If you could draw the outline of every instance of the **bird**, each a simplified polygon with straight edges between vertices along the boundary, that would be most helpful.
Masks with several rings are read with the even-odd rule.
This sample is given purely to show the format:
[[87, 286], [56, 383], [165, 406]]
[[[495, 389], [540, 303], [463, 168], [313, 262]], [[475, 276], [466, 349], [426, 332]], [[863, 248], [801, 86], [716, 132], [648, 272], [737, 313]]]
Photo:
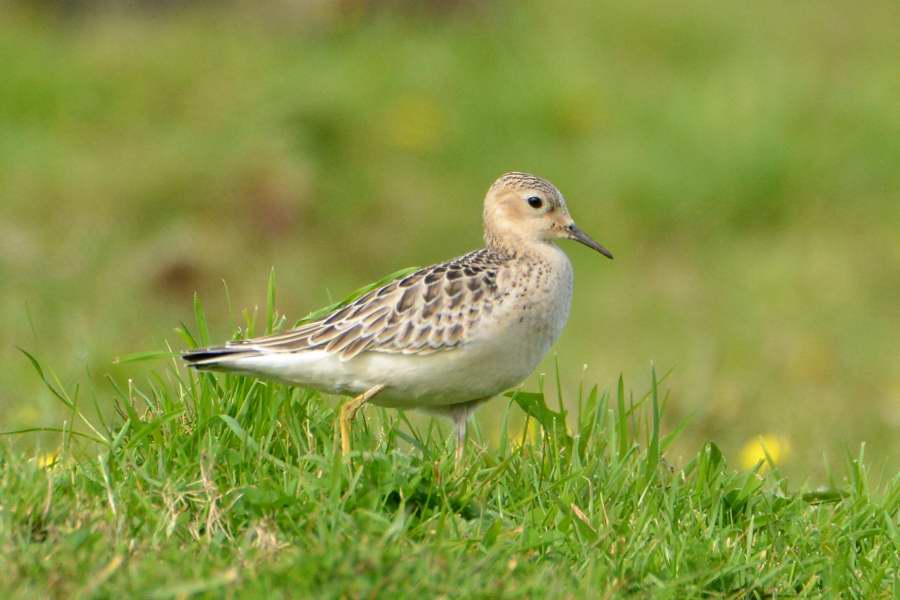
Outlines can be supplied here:
[[573, 292], [573, 267], [557, 240], [574, 240], [612, 260], [613, 255], [575, 224], [562, 193], [547, 179], [516, 171], [503, 174], [489, 187], [483, 202], [484, 247], [393, 279], [327, 314], [287, 331], [183, 352], [182, 359], [196, 370], [234, 372], [353, 398], [340, 407], [339, 422], [342, 454], [351, 453], [351, 425], [358, 411], [367, 404], [400, 409], [421, 409], [453, 420], [456, 437], [455, 457], [458, 464], [464, 454], [467, 420], [479, 405], [523, 382], [537, 367], [561, 333], [569, 315]]

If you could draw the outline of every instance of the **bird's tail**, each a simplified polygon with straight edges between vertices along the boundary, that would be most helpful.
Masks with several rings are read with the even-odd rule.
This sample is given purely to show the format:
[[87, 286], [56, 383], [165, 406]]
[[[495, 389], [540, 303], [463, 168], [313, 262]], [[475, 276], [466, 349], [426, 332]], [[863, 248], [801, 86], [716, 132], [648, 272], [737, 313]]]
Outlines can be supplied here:
[[240, 359], [260, 355], [260, 350], [250, 347], [230, 346], [226, 345], [194, 349], [184, 353], [180, 356], [190, 367], [200, 370], [217, 370], [228, 371], [241, 370], [239, 364]]

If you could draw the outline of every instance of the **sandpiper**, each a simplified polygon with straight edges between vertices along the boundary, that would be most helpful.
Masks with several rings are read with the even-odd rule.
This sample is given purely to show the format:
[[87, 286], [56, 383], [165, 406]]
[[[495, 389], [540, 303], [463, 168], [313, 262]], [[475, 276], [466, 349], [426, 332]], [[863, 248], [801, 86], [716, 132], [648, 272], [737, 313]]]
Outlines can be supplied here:
[[521, 172], [508, 172], [495, 181], [484, 198], [484, 248], [391, 281], [324, 317], [287, 332], [185, 352], [182, 357], [192, 367], [204, 370], [227, 371], [269, 378], [290, 384], [355, 397], [342, 405], [339, 420], [343, 454], [350, 452], [350, 427], [355, 414], [367, 402], [386, 407], [421, 409], [451, 417], [455, 425], [457, 462], [463, 455], [467, 418], [478, 405], [523, 381], [536, 367], [559, 336], [567, 320], [572, 297], [573, 275], [570, 261], [554, 242], [558, 239], [573, 239], [612, 259], [612, 254], [580, 229], [570, 215], [562, 194], [547, 180]]

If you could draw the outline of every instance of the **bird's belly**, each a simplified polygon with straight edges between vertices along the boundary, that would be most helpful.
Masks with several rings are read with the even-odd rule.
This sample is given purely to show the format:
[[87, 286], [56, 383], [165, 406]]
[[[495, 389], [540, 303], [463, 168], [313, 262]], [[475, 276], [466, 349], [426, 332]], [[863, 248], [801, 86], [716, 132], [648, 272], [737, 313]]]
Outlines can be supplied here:
[[371, 371], [373, 381], [385, 377], [387, 388], [371, 401], [376, 404], [393, 407], [432, 406], [444, 406], [489, 398], [519, 384], [534, 371], [556, 338], [557, 330], [533, 319], [516, 319], [505, 323], [460, 347], [424, 356], [371, 353], [359, 357], [366, 361], [366, 369]]
[[372, 400], [376, 404], [392, 407], [434, 407], [452, 405], [491, 397], [513, 387], [528, 377], [540, 360], [522, 360], [518, 357], [498, 353], [493, 349], [471, 346], [420, 357], [413, 357], [398, 355], [372, 355], [372, 364], [379, 372], [390, 373], [388, 385], [383, 392]]
[[292, 384], [315, 388], [330, 393], [356, 395], [378, 385], [385, 385], [385, 389], [370, 400], [374, 404], [389, 407], [401, 408], [445, 406], [489, 398], [518, 384], [530, 375], [553, 342], [522, 327], [508, 327], [501, 333], [481, 338], [460, 347], [427, 355], [365, 352], [349, 361], [341, 361], [337, 356], [323, 352], [311, 352], [277, 357], [270, 355], [264, 359], [265, 368], [247, 370]]
[[410, 355], [375, 352], [365, 352], [349, 361], [341, 361], [338, 356], [323, 352], [311, 352], [299, 354], [269, 355], [259, 359], [259, 365], [252, 356], [242, 360], [241, 370], [287, 383], [311, 388], [334, 394], [357, 395], [377, 385], [385, 385], [384, 389], [370, 401], [374, 404], [389, 407], [401, 408], [446, 406], [491, 397], [519, 383], [529, 375], [541, 358], [522, 355], [521, 348], [499, 348], [493, 343], [475, 343], [469, 345], [428, 355]]

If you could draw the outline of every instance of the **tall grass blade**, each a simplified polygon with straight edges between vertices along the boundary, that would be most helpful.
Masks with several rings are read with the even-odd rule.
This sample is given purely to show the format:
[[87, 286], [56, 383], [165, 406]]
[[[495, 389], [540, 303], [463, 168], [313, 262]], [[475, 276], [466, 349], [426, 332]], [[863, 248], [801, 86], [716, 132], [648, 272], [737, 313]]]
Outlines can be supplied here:
[[372, 283], [358, 289], [342, 299], [319, 309], [312, 311], [295, 323], [295, 327], [311, 321], [315, 321], [322, 318], [344, 306], [351, 303], [369, 292], [395, 280], [401, 278], [418, 271], [421, 267], [409, 267], [390, 274]]
[[266, 308], [266, 334], [271, 334], [274, 330], [277, 317], [275, 304], [276, 300], [276, 285], [275, 270], [273, 267], [270, 271], [267, 285]]
[[659, 435], [660, 427], [660, 412], [658, 392], [658, 382], [655, 366], [651, 366], [651, 390], [652, 412], [651, 435], [648, 447], [646, 463], [645, 479], [648, 484], [653, 479], [660, 461], [660, 439]]
[[620, 460], [624, 459], [631, 445], [629, 437], [628, 414], [625, 404], [625, 392], [623, 375], [620, 374], [618, 379], [617, 388], [616, 430], [618, 445], [618, 455]]
[[200, 345], [208, 346], [210, 337], [209, 334], [207, 322], [203, 306], [198, 294], [195, 292], [193, 300], [195, 318], [198, 330], [199, 341]]

